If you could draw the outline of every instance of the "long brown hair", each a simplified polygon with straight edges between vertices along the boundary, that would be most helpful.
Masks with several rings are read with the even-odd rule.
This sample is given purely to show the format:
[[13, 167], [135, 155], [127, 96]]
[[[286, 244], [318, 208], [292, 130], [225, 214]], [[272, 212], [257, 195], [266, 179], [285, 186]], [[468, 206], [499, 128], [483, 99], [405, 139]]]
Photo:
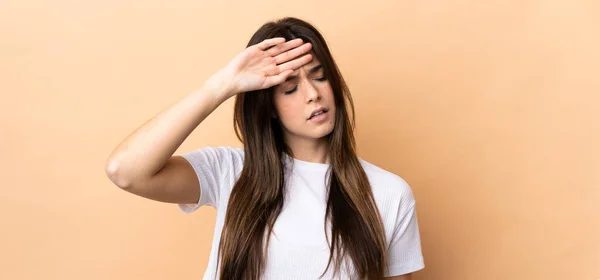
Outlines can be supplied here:
[[[334, 262], [334, 274], [339, 273], [344, 259], [349, 255], [356, 270], [352, 273], [362, 279], [380, 279], [383, 275], [386, 259], [386, 243], [383, 225], [368, 179], [356, 154], [354, 134], [354, 105], [348, 89], [323, 37], [313, 25], [296, 18], [284, 18], [263, 25], [250, 39], [248, 47], [269, 38], [283, 37], [289, 40], [300, 38], [312, 44], [312, 52], [321, 63], [334, 94], [336, 110], [334, 129], [328, 136], [331, 162], [328, 172], [328, 196], [324, 226], [325, 230], [328, 219], [331, 223], [330, 261], [321, 278]], [[284, 141], [282, 127], [278, 119], [272, 117], [274, 111], [273, 100], [273, 88], [263, 90], [243, 93], [236, 95], [234, 115], [234, 129], [239, 140], [244, 144], [245, 156], [243, 169], [230, 195], [218, 252], [222, 256], [219, 279], [260, 279], [265, 267], [266, 251], [274, 224], [284, 205], [285, 190], [284, 153], [294, 156]]]

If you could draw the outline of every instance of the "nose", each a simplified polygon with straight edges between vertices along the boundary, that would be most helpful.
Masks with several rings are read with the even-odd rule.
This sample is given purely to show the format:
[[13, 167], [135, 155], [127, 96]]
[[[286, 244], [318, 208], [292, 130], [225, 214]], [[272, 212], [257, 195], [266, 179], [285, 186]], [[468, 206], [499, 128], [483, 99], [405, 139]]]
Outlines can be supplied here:
[[307, 81], [305, 81], [305, 92], [306, 102], [308, 103], [320, 100], [321, 96], [318, 90], [311, 82]]

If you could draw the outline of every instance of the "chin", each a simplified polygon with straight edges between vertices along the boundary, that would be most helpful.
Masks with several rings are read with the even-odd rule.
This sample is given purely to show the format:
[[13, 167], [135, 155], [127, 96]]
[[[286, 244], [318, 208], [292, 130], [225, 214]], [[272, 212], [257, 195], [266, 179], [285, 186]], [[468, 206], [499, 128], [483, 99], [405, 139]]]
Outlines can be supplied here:
[[302, 127], [304, 128], [297, 127], [300, 129], [292, 130], [285, 130], [288, 136], [296, 135], [294, 136], [306, 139], [320, 139], [329, 136], [334, 130], [334, 124], [332, 121], [331, 123], [315, 128], [314, 127], [310, 128]]
[[312, 135], [315, 137], [313, 138], [319, 139], [325, 137], [329, 135], [333, 132], [333, 125], [332, 127], [324, 131], [320, 131], [322, 132], [315, 134], [317, 135]]

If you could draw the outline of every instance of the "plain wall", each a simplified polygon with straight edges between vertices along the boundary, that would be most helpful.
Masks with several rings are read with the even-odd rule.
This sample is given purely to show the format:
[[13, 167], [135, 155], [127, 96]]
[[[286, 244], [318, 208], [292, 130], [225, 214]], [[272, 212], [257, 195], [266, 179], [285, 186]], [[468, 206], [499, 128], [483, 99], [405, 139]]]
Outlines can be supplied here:
[[[112, 185], [104, 173], [105, 160], [114, 147], [128, 134], [159, 111], [194, 89], [244, 48], [252, 33], [266, 21], [288, 15], [308, 20], [323, 32], [356, 100], [358, 156], [405, 178], [415, 193], [426, 267], [414, 279], [474, 280], [487, 279], [600, 279], [600, 78], [600, 4], [596, 1], [463, 1], [277, 1], [7, 1], [0, 1], [0, 155], [1, 190], [0, 201], [0, 279], [200, 279], [206, 268], [216, 213], [210, 206], [184, 216], [175, 205], [156, 202], [129, 194]], [[189, 151], [209, 145], [241, 146], [232, 130], [232, 99], [228, 100], [194, 131], [177, 152]]]

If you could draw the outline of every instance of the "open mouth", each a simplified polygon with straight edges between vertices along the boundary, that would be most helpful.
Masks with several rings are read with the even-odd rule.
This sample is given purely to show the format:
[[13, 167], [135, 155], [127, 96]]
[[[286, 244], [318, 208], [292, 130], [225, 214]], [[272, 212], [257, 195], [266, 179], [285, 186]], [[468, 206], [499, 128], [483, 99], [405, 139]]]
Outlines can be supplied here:
[[309, 119], [310, 120], [320, 120], [325, 118], [327, 114], [328, 110], [327, 109], [324, 109], [317, 111], [312, 114]]

